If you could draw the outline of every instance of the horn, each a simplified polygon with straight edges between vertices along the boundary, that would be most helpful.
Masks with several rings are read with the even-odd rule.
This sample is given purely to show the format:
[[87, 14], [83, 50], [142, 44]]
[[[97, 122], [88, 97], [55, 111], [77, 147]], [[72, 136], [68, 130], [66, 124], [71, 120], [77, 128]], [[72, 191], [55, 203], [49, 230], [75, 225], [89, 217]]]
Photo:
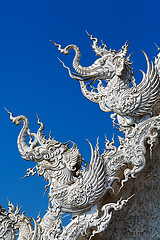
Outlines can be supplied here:
[[130, 43], [131, 40], [128, 41], [128, 39], [122, 47], [122, 52], [124, 57], [126, 57], [126, 56], [128, 52], [128, 47]]

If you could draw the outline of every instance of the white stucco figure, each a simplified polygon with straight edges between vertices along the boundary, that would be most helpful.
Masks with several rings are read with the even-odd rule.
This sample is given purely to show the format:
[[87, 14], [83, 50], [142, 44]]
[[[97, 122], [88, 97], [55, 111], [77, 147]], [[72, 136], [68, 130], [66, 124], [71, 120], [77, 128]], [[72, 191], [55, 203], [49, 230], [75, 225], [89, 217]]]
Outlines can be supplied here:
[[[147, 63], [147, 71], [146, 75], [142, 70], [143, 76], [142, 81], [137, 85], [134, 78], [130, 60], [130, 54], [127, 58], [129, 42], [126, 42], [119, 51], [113, 50], [107, 50], [107, 46], [102, 42], [102, 46], [98, 46], [98, 39], [88, 34], [93, 43], [92, 48], [99, 57], [90, 67], [82, 67], [79, 62], [81, 54], [80, 49], [75, 45], [70, 45], [62, 49], [62, 46], [54, 43], [58, 48], [61, 53], [68, 54], [70, 49], [74, 50], [76, 54], [73, 61], [73, 67], [77, 73], [73, 75], [70, 69], [63, 64], [68, 70], [71, 78], [76, 79], [80, 82], [81, 89], [84, 96], [91, 101], [99, 104], [100, 108], [105, 112], [113, 112], [112, 117], [115, 123], [115, 116], [117, 116], [119, 130], [124, 132], [124, 137], [119, 137], [120, 144], [117, 148], [114, 144], [114, 137], [111, 142], [106, 138], [104, 152], [99, 151], [99, 144], [98, 139], [95, 149], [88, 140], [91, 151], [91, 160], [84, 160], [76, 144], [70, 141], [65, 143], [60, 142], [51, 137], [47, 138], [44, 134], [44, 125], [37, 116], [39, 128], [36, 133], [32, 133], [29, 126], [29, 122], [28, 118], [22, 115], [14, 117], [12, 113], [6, 109], [12, 122], [18, 126], [22, 124], [22, 127], [18, 137], [17, 143], [20, 154], [24, 160], [35, 162], [35, 167], [27, 169], [26, 177], [34, 176], [36, 173], [48, 181], [45, 191], [49, 190], [48, 196], [49, 200], [48, 209], [46, 213], [42, 218], [38, 216], [37, 220], [27, 218], [24, 213], [20, 213], [20, 208], [14, 206], [9, 200], [9, 210], [7, 211], [0, 205], [0, 239], [7, 240], [15, 240], [18, 235], [18, 240], [76, 240], [84, 236], [84, 239], [90, 239], [97, 234], [107, 230], [111, 219], [117, 219], [117, 217], [112, 217], [112, 213], [125, 208], [124, 204], [128, 204], [129, 199], [133, 197], [139, 189], [137, 188], [130, 194], [123, 200], [121, 193], [125, 187], [129, 179], [133, 179], [146, 167], [146, 152], [148, 144], [151, 152], [156, 141], [160, 127], [160, 117], [157, 105], [159, 101], [160, 67], [160, 52], [155, 59], [155, 63], [151, 63], [146, 53], [144, 53]], [[72, 213], [72, 218], [67, 226], [62, 227], [62, 218], [64, 213]], [[31, 140], [27, 142], [27, 134]], [[113, 198], [111, 202], [111, 191]], [[121, 197], [117, 198], [118, 193]], [[88, 86], [85, 81], [89, 82]]]

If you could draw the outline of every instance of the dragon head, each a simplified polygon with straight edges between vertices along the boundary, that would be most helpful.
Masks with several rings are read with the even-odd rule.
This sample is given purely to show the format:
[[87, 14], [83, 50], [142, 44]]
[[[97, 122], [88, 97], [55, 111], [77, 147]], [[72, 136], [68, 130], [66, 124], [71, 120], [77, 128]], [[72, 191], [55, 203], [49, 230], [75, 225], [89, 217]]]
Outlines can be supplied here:
[[[101, 67], [101, 71], [98, 71], [99, 73], [96, 78], [101, 80], [105, 79], [109, 80], [110, 79], [114, 76], [116, 75], [121, 78], [125, 76], [123, 75], [131, 75], [131, 71], [132, 69], [131, 67], [132, 63], [130, 63], [130, 58], [132, 54], [130, 54], [127, 58], [128, 50], [128, 49], [130, 42], [126, 41], [125, 43], [119, 51], [118, 51], [111, 49], [107, 50], [107, 46], [101, 40], [102, 44], [101, 46], [96, 45], [98, 44], [98, 39], [87, 33], [93, 43], [92, 45], [93, 51], [97, 54], [95, 55], [100, 57], [100, 58], [96, 60], [94, 64], [92, 66], [97, 65], [98, 67], [98, 64], [100, 69]], [[101, 72], [103, 72], [103, 76], [100, 75]]]
[[[82, 164], [82, 157], [76, 144], [72, 142], [73, 146], [69, 149], [69, 142], [63, 143], [60, 142], [51, 137], [47, 138], [46, 137], [43, 132], [44, 128], [44, 124], [40, 120], [37, 115], [38, 123], [40, 126], [37, 133], [31, 133], [29, 126], [29, 121], [26, 117], [22, 115], [13, 118], [13, 114], [7, 110], [10, 116], [11, 121], [17, 125], [23, 124], [23, 126], [18, 137], [17, 143], [19, 151], [23, 158], [28, 161], [33, 161], [38, 163], [37, 166], [32, 169], [30, 167], [27, 171], [27, 175], [24, 177], [28, 177], [35, 174], [34, 170], [37, 170], [38, 174], [49, 180], [50, 183], [54, 181], [59, 184], [63, 183], [67, 184], [73, 182], [75, 177], [77, 173], [80, 169]], [[27, 133], [30, 138], [29, 145], [26, 141]], [[50, 179], [50, 174], [53, 179]]]
[[93, 50], [99, 58], [90, 66], [88, 67], [82, 67], [79, 62], [81, 54], [80, 49], [75, 45], [69, 45], [63, 49], [61, 45], [56, 43], [52, 42], [55, 46], [57, 46], [59, 51], [64, 54], [68, 55], [69, 54], [69, 50], [71, 49], [75, 50], [76, 54], [73, 60], [73, 67], [77, 73], [71, 73], [71, 72], [70, 68], [66, 67], [64, 63], [60, 60], [63, 64], [64, 67], [68, 69], [69, 74], [71, 78], [81, 81], [91, 81], [91, 83], [97, 82], [95, 81], [98, 80], [105, 80], [109, 81], [111, 79], [116, 75], [121, 78], [125, 77], [131, 79], [132, 77], [132, 70], [130, 60], [131, 54], [127, 57], [129, 43], [127, 40], [126, 42], [119, 51], [118, 51], [111, 49], [107, 50], [107, 46], [102, 42], [102, 46], [98, 46], [98, 39], [87, 33], [93, 43], [92, 46]]

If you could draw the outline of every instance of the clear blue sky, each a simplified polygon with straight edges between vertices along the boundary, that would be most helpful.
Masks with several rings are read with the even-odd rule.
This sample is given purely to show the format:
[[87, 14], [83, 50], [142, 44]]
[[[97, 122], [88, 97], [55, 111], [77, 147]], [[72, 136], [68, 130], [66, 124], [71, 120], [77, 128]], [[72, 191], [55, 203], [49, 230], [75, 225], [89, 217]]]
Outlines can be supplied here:
[[62, 55], [58, 52], [56, 47], [49, 42], [50, 39], [65, 46], [72, 43], [79, 46], [82, 53], [81, 64], [88, 67], [96, 58], [90, 47], [91, 43], [89, 37], [86, 35], [85, 30], [96, 37], [103, 40], [109, 48], [113, 48], [120, 49], [127, 39], [131, 41], [129, 53], [134, 52], [132, 59], [134, 61], [133, 68], [137, 70], [136, 77], [138, 83], [142, 76], [138, 72], [139, 69], [146, 70], [146, 64], [144, 56], [140, 50], [143, 49], [149, 56], [151, 60], [156, 56], [157, 52], [154, 42], [160, 45], [160, 1], [143, 1], [139, 0], [131, 1], [118, 0], [110, 1], [106, 0], [102, 1], [73, 1], [29, 0], [27, 1], [13, 0], [0, 1], [0, 26], [1, 31], [0, 44], [0, 78], [1, 82], [0, 105], [1, 134], [0, 143], [1, 151], [0, 158], [1, 164], [0, 183], [0, 201], [3, 206], [7, 208], [7, 196], [15, 205], [18, 200], [20, 206], [26, 211], [26, 215], [36, 217], [40, 211], [44, 212], [47, 207], [48, 202], [47, 195], [43, 197], [45, 183], [43, 179], [36, 176], [20, 180], [26, 173], [26, 169], [35, 165], [34, 164], [23, 160], [18, 152], [16, 140], [21, 128], [12, 124], [9, 119], [8, 114], [4, 111], [4, 107], [8, 108], [15, 116], [22, 114], [29, 118], [31, 131], [35, 132], [37, 128], [36, 112], [46, 127], [45, 133], [48, 134], [51, 129], [54, 139], [64, 142], [71, 140], [77, 144], [82, 154], [88, 162], [90, 159], [90, 149], [88, 144], [85, 139], [89, 139], [95, 147], [97, 137], [100, 136], [100, 143], [101, 151], [104, 147], [104, 136], [106, 133], [110, 140], [113, 133], [112, 124], [109, 114], [102, 112], [96, 104], [90, 102], [84, 98], [80, 91], [79, 84], [76, 80], [70, 79], [67, 70], [63, 68], [57, 57], [61, 58], [70, 67], [74, 55], [73, 51], [69, 56]]

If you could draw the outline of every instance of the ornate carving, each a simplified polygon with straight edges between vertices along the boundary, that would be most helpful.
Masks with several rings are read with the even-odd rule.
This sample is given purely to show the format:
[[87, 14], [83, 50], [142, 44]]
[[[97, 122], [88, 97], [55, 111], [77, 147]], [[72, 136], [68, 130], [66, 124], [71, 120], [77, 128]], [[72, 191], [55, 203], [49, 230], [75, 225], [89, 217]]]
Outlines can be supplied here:
[[[160, 146], [158, 141], [153, 148], [153, 153], [151, 158], [150, 154], [150, 150], [147, 146], [146, 159], [147, 163], [145, 169], [140, 173], [136, 179], [132, 179], [126, 183], [124, 187], [120, 193], [125, 197], [128, 195], [132, 195], [135, 191], [135, 195], [122, 210], [118, 212], [114, 212], [113, 216], [110, 222], [106, 231], [97, 236], [93, 237], [93, 240], [100, 240], [98, 239], [107, 240], [131, 240], [135, 239], [148, 240], [158, 240], [160, 237], [160, 230], [159, 226], [160, 216], [160, 180]], [[115, 196], [111, 196], [110, 201], [115, 198]]]
[[[58, 216], [57, 218], [58, 213], [54, 209], [48, 208], [47, 212], [41, 220], [40, 216], [39, 215], [37, 220], [36, 220], [32, 218], [28, 219], [25, 215], [25, 213], [20, 214], [20, 209], [22, 209], [18, 207], [18, 204], [16, 208], [15, 207], [9, 200], [9, 205], [8, 203], [9, 209], [7, 213], [6, 210], [1, 207], [0, 218], [0, 239], [7, 240], [13, 240], [17, 239], [16, 237], [18, 236], [18, 240], [36, 240], [51, 239], [50, 237], [52, 237], [52, 239], [56, 239], [60, 235], [62, 231], [61, 224], [61, 220]], [[34, 227], [33, 225], [31, 219], [34, 223]]]
[[[100, 157], [98, 142], [95, 151], [89, 142], [92, 154], [91, 158], [90, 165], [86, 164], [86, 167], [80, 170], [82, 162], [82, 157], [75, 143], [73, 143], [73, 147], [69, 148], [68, 143], [64, 144], [53, 139], [47, 139], [43, 136], [42, 129], [43, 125], [38, 118], [38, 123], [40, 127], [36, 135], [32, 133], [29, 128], [29, 123], [28, 119], [24, 116], [13, 117], [11, 113], [8, 112], [13, 123], [19, 125], [20, 122], [23, 121], [23, 127], [18, 137], [17, 144], [18, 142], [18, 148], [23, 158], [28, 161], [34, 161], [39, 164], [33, 169], [28, 169], [26, 177], [35, 174], [34, 170], [37, 170], [38, 174], [42, 176], [49, 181], [48, 188], [50, 185], [49, 198], [50, 202], [58, 207], [60, 207], [62, 212], [69, 212], [76, 213], [85, 211], [97, 202], [103, 196], [106, 191], [107, 187], [107, 183], [104, 162], [101, 156]], [[27, 132], [31, 139], [28, 146], [25, 140]], [[34, 139], [31, 138], [34, 136]]]
[[[1, 206], [0, 219], [0, 239], [7, 240], [15, 240], [17, 235], [19, 240], [45, 240], [43, 239], [51, 240], [55, 239], [56, 240], [72, 240], [76, 239], [81, 233], [82, 235], [86, 234], [87, 229], [91, 227], [96, 227], [98, 230], [93, 230], [91, 235], [89, 239], [97, 233], [101, 232], [106, 229], [110, 220], [112, 216], [112, 210], [114, 209], [115, 211], [119, 210], [128, 202], [129, 198], [126, 200], [121, 199], [116, 203], [105, 204], [102, 208], [103, 213], [101, 217], [99, 217], [99, 212], [95, 206], [91, 210], [77, 216], [62, 230], [62, 225], [61, 227], [62, 222], [60, 217], [57, 217], [59, 213], [55, 211], [55, 209], [49, 207], [46, 213], [42, 219], [41, 219], [39, 215], [37, 220], [32, 218], [28, 219], [24, 213], [20, 214], [20, 210], [17, 205], [17, 209], [9, 200], [9, 209], [7, 213]], [[34, 228], [31, 221], [32, 219], [34, 223]]]
[[[11, 121], [17, 125], [23, 125], [18, 137], [17, 143], [20, 154], [25, 160], [36, 162], [37, 166], [27, 169], [27, 173], [24, 177], [34, 176], [37, 173], [48, 181], [46, 192], [49, 188], [49, 204], [47, 212], [41, 220], [39, 215], [37, 220], [28, 218], [22, 213], [21, 215], [19, 207], [15, 208], [13, 204], [9, 201], [9, 212], [0, 207], [0, 236], [5, 240], [15, 240], [18, 230], [18, 240], [74, 240], [83, 236], [90, 240], [94, 235], [102, 232], [107, 229], [112, 217], [113, 211], [120, 210], [137, 191], [137, 190], [123, 192], [127, 183], [130, 178], [134, 179], [136, 174], [142, 171], [146, 164], [146, 145], [150, 144], [150, 154], [152, 155], [153, 144], [155, 143], [160, 127], [160, 115], [156, 115], [159, 111], [154, 108], [159, 100], [160, 53], [155, 59], [155, 64], [151, 64], [147, 55], [144, 52], [147, 62], [147, 74], [143, 72], [143, 78], [140, 84], [136, 85], [131, 66], [130, 59], [131, 54], [127, 57], [129, 42], [125, 43], [121, 50], [107, 50], [107, 46], [102, 42], [102, 46], [98, 47], [98, 39], [88, 34], [93, 43], [92, 47], [96, 53], [100, 58], [88, 67], [82, 67], [79, 63], [81, 54], [79, 48], [75, 45], [70, 45], [63, 49], [61, 45], [54, 43], [58, 48], [61, 53], [68, 54], [70, 49], [74, 49], [76, 54], [72, 64], [78, 74], [72, 74], [69, 68], [64, 65], [68, 70], [71, 77], [80, 81], [81, 90], [88, 99], [99, 104], [100, 108], [106, 112], [113, 111], [112, 118], [115, 122], [115, 116], [117, 116], [120, 131], [124, 131], [124, 138], [119, 137], [120, 147], [114, 146], [114, 137], [111, 142], [106, 138], [104, 153], [100, 153], [98, 140], [94, 150], [92, 145], [88, 140], [91, 150], [91, 159], [89, 164], [82, 157], [75, 143], [70, 148], [70, 142], [62, 143], [51, 137], [47, 139], [43, 132], [44, 126], [37, 115], [39, 127], [37, 133], [32, 133], [29, 127], [29, 121], [23, 114], [14, 118], [12, 113], [7, 110], [10, 116]], [[126, 239], [136, 239], [137, 235], [141, 237], [144, 227], [135, 229], [132, 224], [134, 216], [131, 216], [127, 224], [127, 232], [135, 232], [132, 236], [128, 233]], [[62, 223], [61, 218], [64, 213], [72, 213], [73, 217], [68, 225], [62, 229]], [[30, 138], [29, 144], [26, 141], [27, 133]], [[124, 194], [126, 201], [119, 197]], [[123, 230], [119, 239], [123, 239]], [[88, 86], [83, 82], [90, 81]], [[109, 230], [108, 237], [109, 240], [111, 230]], [[113, 217], [120, 222], [120, 218]], [[125, 218], [121, 217], [124, 223]]]
[[[156, 139], [157, 132], [160, 128], [160, 116], [153, 117], [142, 122], [141, 122], [135, 127], [130, 128], [130, 131], [126, 131], [126, 135], [124, 139], [120, 138], [120, 145], [117, 149], [114, 145], [114, 140], [110, 143], [106, 137], [106, 148], [102, 154], [100, 154], [98, 142], [94, 151], [90, 141], [91, 152], [92, 154], [90, 164], [87, 164], [82, 158], [77, 146], [73, 143], [73, 147], [69, 149], [68, 142], [64, 144], [51, 138], [47, 139], [42, 132], [44, 126], [38, 117], [38, 123], [40, 127], [36, 133], [31, 133], [28, 119], [22, 115], [15, 117], [8, 111], [11, 121], [19, 126], [21, 121], [23, 125], [17, 140], [19, 150], [23, 158], [28, 161], [34, 161], [38, 163], [33, 169], [29, 168], [25, 177], [28, 177], [37, 173], [45, 178], [50, 183], [46, 186], [46, 190], [49, 186], [49, 200], [52, 206], [44, 217], [42, 222], [45, 223], [45, 219], [51, 218], [52, 220], [46, 220], [46, 222], [51, 222], [48, 228], [43, 226], [42, 236], [46, 235], [48, 240], [50, 234], [54, 240], [55, 238], [55, 230], [56, 226], [55, 219], [60, 217], [65, 212], [70, 212], [77, 216], [77, 217], [73, 219], [62, 233], [59, 229], [58, 233], [61, 235], [57, 239], [75, 239], [89, 228], [94, 227], [98, 229], [93, 231], [93, 235], [104, 230], [107, 227], [112, 215], [109, 209], [119, 210], [127, 201], [106, 204], [97, 212], [97, 203], [105, 196], [109, 189], [114, 189], [114, 181], [118, 179], [121, 181], [121, 185], [118, 191], [123, 187], [125, 182], [128, 181], [129, 177], [135, 177], [135, 174], [143, 169], [145, 165], [145, 155], [146, 151], [145, 146], [146, 140], [152, 146]], [[30, 137], [29, 145], [26, 142], [26, 137], [27, 133]], [[83, 160], [86, 166], [81, 169]], [[124, 178], [120, 177], [120, 172], [123, 172]], [[101, 210], [104, 214], [100, 214]]]
[[[98, 39], [88, 34], [90, 38], [93, 43], [92, 47], [97, 56], [101, 57], [95, 61], [91, 66], [87, 67], [83, 67], [79, 64], [80, 56], [80, 49], [75, 45], [70, 45], [62, 49], [62, 46], [53, 42], [52, 43], [57, 46], [59, 51], [64, 54], [69, 54], [69, 50], [71, 49], [75, 50], [76, 54], [73, 63], [73, 67], [78, 74], [72, 75], [70, 69], [63, 64], [64, 67], [68, 69], [71, 78], [76, 79], [80, 82], [81, 91], [86, 98], [93, 102], [98, 103], [102, 111], [107, 112], [114, 111], [113, 119], [117, 114], [117, 119], [119, 124], [121, 128], [132, 125], [152, 116], [153, 112], [153, 107], [159, 99], [159, 76], [160, 68], [159, 59], [160, 55], [159, 53], [155, 59], [155, 65], [149, 61], [147, 54], [143, 51], [145, 57], [147, 62], [147, 71], [146, 75], [142, 70], [143, 78], [138, 86], [135, 82], [134, 75], [131, 67], [130, 58], [131, 54], [127, 57], [129, 43], [126, 42], [122, 49], [118, 51], [110, 49], [111, 50], [106, 50], [107, 46], [102, 42], [102, 46], [98, 47]], [[96, 87], [92, 86], [94, 82], [98, 82]], [[83, 82], [90, 81], [90, 83], [88, 86]]]
[[[9, 200], [8, 208], [8, 212], [6, 212], [6, 210], [1, 207], [0, 218], [0, 239], [9, 240], [15, 240], [17, 235], [18, 230], [19, 231], [18, 238], [18, 240], [22, 240], [26, 239], [31, 240], [35, 239], [35, 234], [37, 233], [33, 230], [33, 226], [31, 222], [31, 219], [29, 219], [25, 216], [24, 211], [21, 216], [20, 214], [20, 210], [18, 206], [18, 204], [16, 208], [15, 207]], [[37, 222], [33, 219], [36, 227]], [[38, 234], [38, 230], [37, 228], [37, 232]]]

